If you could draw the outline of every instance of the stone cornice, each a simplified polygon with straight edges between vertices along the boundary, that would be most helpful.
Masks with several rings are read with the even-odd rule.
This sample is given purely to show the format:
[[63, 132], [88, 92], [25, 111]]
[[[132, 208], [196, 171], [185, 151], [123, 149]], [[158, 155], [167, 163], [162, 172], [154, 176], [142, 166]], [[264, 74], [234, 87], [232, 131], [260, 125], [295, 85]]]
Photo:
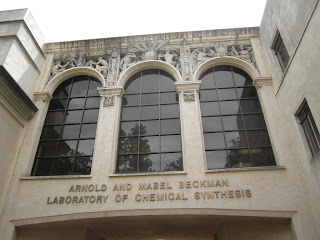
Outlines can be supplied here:
[[201, 81], [190, 81], [186, 82], [186, 81], [184, 82], [177, 82], [175, 83], [176, 89], [179, 93], [181, 91], [196, 90], [198, 91], [199, 90], [201, 85]]
[[11, 107], [20, 114], [23, 119], [27, 120], [31, 118], [38, 110], [38, 109], [28, 96], [26, 94], [6, 70], [3, 66], [0, 66], [0, 94], [9, 104], [10, 102]]
[[79, 52], [102, 51], [106, 50], [130, 48], [130, 42], [152, 41], [170, 39], [169, 44], [181, 44], [184, 38], [190, 44], [197, 43], [201, 43], [221, 41], [242, 40], [253, 38], [257, 38], [259, 34], [259, 27], [251, 27], [249, 28], [240, 28], [230, 29], [212, 30], [183, 32], [155, 34], [132, 36], [86, 40], [71, 41], [67, 42], [45, 43], [45, 52], [48, 53], [61, 54], [66, 53]]

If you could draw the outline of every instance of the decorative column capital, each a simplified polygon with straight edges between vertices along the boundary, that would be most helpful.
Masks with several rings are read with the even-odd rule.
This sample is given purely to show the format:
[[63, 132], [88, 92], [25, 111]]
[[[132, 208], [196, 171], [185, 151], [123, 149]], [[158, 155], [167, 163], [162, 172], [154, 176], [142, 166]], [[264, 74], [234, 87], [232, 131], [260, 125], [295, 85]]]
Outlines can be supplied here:
[[49, 101], [52, 99], [52, 95], [48, 92], [35, 92], [33, 95], [34, 102], [35, 101], [51, 102]]
[[105, 107], [110, 106], [114, 106], [115, 104], [115, 96], [122, 97], [122, 96], [124, 93], [124, 91], [122, 87], [114, 87], [111, 86], [107, 87], [101, 87], [97, 88], [101, 98], [102, 96], [103, 98], [103, 106]]
[[175, 83], [176, 89], [178, 92], [185, 91], [189, 91], [194, 90], [199, 91], [201, 85], [201, 81], [186, 81], [184, 82], [177, 82]]
[[98, 87], [97, 89], [101, 97], [103, 97], [107, 95], [114, 95], [122, 97], [122, 96], [124, 93], [124, 91], [122, 87], [115, 87], [109, 86], [107, 87]]
[[270, 77], [256, 77], [258, 78], [254, 79], [253, 84], [257, 89], [260, 88], [262, 88], [264, 86], [273, 86], [272, 78]]

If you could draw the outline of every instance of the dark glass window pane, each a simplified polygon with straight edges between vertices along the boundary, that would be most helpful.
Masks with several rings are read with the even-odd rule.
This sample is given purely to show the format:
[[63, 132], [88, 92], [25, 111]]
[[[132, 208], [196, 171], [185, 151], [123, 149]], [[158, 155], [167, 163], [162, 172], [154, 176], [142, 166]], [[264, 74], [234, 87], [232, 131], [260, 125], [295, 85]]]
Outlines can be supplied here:
[[262, 114], [248, 114], [244, 115], [243, 116], [246, 129], [264, 128], [266, 128], [266, 125]]
[[83, 109], [84, 107], [85, 102], [85, 98], [72, 98], [74, 99], [70, 99], [69, 102], [68, 109]]
[[84, 175], [89, 175], [91, 171], [92, 159], [92, 157], [77, 157], [75, 161], [73, 174]]
[[221, 117], [203, 117], [202, 119], [203, 127], [203, 131], [206, 132], [222, 131], [222, 128]]
[[89, 108], [99, 108], [100, 104], [100, 99], [102, 98], [98, 97], [93, 97], [95, 98], [87, 98], [86, 102], [86, 106], [84, 107]]
[[122, 101], [122, 105], [125, 106], [139, 106], [140, 104], [140, 94], [138, 95], [127, 95], [123, 96]]
[[161, 120], [161, 134], [180, 134], [180, 119], [169, 119], [167, 120]]
[[201, 89], [215, 88], [215, 85], [213, 79], [213, 73], [212, 69], [207, 70], [200, 78], [201, 82]]
[[158, 92], [159, 90], [159, 71], [157, 70], [149, 69], [151, 70], [146, 70], [142, 72], [143, 78], [142, 76], [142, 81], [141, 92]]
[[61, 136], [62, 139], [74, 139], [79, 137], [80, 127], [80, 125], [65, 125], [63, 128], [63, 130]]
[[227, 148], [237, 148], [248, 147], [246, 136], [244, 131], [240, 131], [238, 132], [226, 132], [225, 134], [227, 146]]
[[83, 122], [97, 122], [98, 118], [99, 109], [94, 109], [92, 110], [85, 110], [84, 113]]
[[99, 93], [97, 89], [99, 87], [101, 87], [101, 83], [99, 81], [95, 81], [91, 79], [88, 92], [88, 96], [99, 96]]
[[56, 152], [57, 146], [57, 141], [52, 141], [48, 142], [40, 142], [38, 148], [37, 157], [54, 157]]
[[53, 169], [53, 175], [70, 175], [72, 174], [72, 170], [73, 166], [74, 158], [56, 158]]
[[232, 68], [233, 72], [234, 82], [235, 80], [235, 85], [239, 87], [244, 86], [250, 86], [252, 85], [252, 81], [248, 74], [241, 70], [236, 68]]
[[237, 88], [238, 97], [241, 98], [253, 98], [258, 97], [257, 92], [255, 88], [256, 87], [247, 87], [245, 88]]
[[260, 100], [240, 100], [242, 111], [244, 113], [256, 112], [260, 112], [262, 111], [261, 108], [259, 101]]
[[223, 151], [206, 151], [207, 169], [213, 169], [226, 168], [228, 163], [227, 162], [227, 154], [225, 150], [221, 150]]
[[175, 92], [170, 92], [168, 93], [161, 93], [160, 96], [161, 100], [161, 104], [176, 103], [178, 103], [179, 99], [178, 98], [178, 94]]
[[130, 107], [126, 108], [123, 108], [122, 111], [122, 120], [139, 120], [140, 114], [140, 108], [138, 107]]
[[159, 107], [158, 105], [156, 106], [147, 106], [141, 107], [141, 120], [155, 119], [159, 119]]
[[253, 149], [250, 149], [251, 154], [253, 163], [253, 166], [268, 166], [275, 165], [275, 161], [273, 153], [271, 148], [257, 148]]
[[214, 149], [225, 149], [225, 141], [223, 133], [205, 133], [204, 136], [205, 149], [207, 150]]
[[213, 90], [202, 90], [199, 95], [200, 95], [200, 101], [217, 101], [217, 94], [215, 89]]
[[243, 129], [244, 127], [243, 121], [242, 120], [242, 116], [240, 115], [235, 115], [231, 116], [223, 116], [222, 118], [224, 129], [224, 130], [228, 131], [229, 130], [234, 130]]
[[153, 152], [159, 152], [159, 138], [161, 137], [157, 136], [153, 136], [151, 137], [141, 137], [140, 140], [139, 147], [139, 151], [140, 153]]
[[153, 94], [142, 94], [141, 97], [141, 105], [150, 105], [159, 104], [159, 94], [155, 93], [151, 93]]
[[269, 133], [265, 130], [260, 130], [256, 131], [247, 131], [247, 134], [250, 148], [251, 147], [258, 147], [267, 146], [271, 146], [270, 140], [268, 134]]
[[233, 168], [251, 167], [252, 166], [248, 149], [237, 149], [235, 150], [228, 150], [228, 167]]
[[119, 155], [117, 159], [117, 172], [120, 173], [133, 173], [137, 172], [137, 165], [138, 155]]
[[82, 121], [82, 117], [83, 111], [81, 110], [79, 111], [66, 111], [65, 120], [64, 122], [67, 123], [80, 123]]
[[58, 139], [61, 131], [61, 127], [60, 125], [58, 126], [44, 126], [42, 131], [41, 140]]
[[219, 88], [234, 87], [234, 84], [232, 76], [230, 67], [228, 66], [219, 66], [215, 68], [214, 69], [214, 79], [216, 83], [216, 87]]
[[238, 101], [222, 101], [224, 102], [220, 102], [221, 114], [225, 115], [226, 114], [237, 114], [241, 113]]
[[126, 94], [135, 93], [140, 93], [141, 81], [141, 72], [140, 72], [136, 74], [131, 77], [127, 83], [125, 87], [125, 92]]
[[161, 110], [161, 119], [168, 118], [179, 118], [179, 105], [177, 104], [173, 104], [175, 105], [162, 105], [160, 106]]
[[178, 153], [169, 153], [161, 154], [161, 170], [164, 171], [182, 171], [183, 169], [183, 161], [181, 153], [180, 152]]
[[79, 143], [77, 153], [79, 155], [93, 155], [94, 144], [94, 140], [79, 140]]
[[50, 101], [49, 110], [56, 110], [65, 109], [67, 106], [68, 100], [66, 99], [58, 99], [56, 100], [52, 100]]
[[181, 139], [180, 135], [170, 135], [168, 136], [161, 136], [161, 152], [168, 152], [181, 151]]
[[175, 82], [173, 78], [169, 73], [162, 71], [160, 71], [161, 75], [160, 76], [159, 87], [160, 85], [160, 92], [171, 91], [175, 91]]
[[140, 134], [141, 135], [159, 135], [159, 122], [158, 120], [156, 121], [141, 121]]
[[121, 122], [120, 131], [120, 136], [129, 136], [138, 135], [139, 131], [139, 122], [135, 121], [133, 122]]
[[89, 81], [84, 81], [78, 77], [77, 78], [73, 83], [71, 92], [70, 96], [73, 97], [81, 97], [86, 96], [88, 89], [88, 87]]
[[237, 97], [236, 92], [234, 88], [230, 88], [232, 89], [219, 89], [217, 90], [218, 94], [219, 101], [220, 100], [226, 100], [237, 99]]
[[138, 137], [131, 137], [129, 138], [119, 138], [119, 144], [118, 148], [119, 154], [125, 154], [134, 153], [138, 153]]
[[58, 149], [57, 154], [57, 156], [72, 156], [76, 155], [76, 153], [77, 141], [61, 141], [60, 140]]
[[36, 159], [35, 163], [37, 167], [35, 173], [32, 175], [39, 176], [47, 176], [51, 175], [52, 168], [53, 166], [54, 160], [53, 158], [49, 158], [47, 159]]
[[64, 116], [65, 112], [63, 111], [57, 111], [55, 112], [48, 112], [46, 117], [45, 124], [62, 124], [64, 119]]
[[61, 98], [68, 97], [69, 95], [69, 94], [71, 87], [72, 79], [68, 80], [62, 83], [55, 91], [53, 95], [53, 98]]
[[220, 115], [219, 107], [218, 102], [207, 102], [203, 103], [200, 103], [201, 110], [202, 116], [207, 116]]
[[160, 155], [158, 154], [143, 154], [139, 156], [139, 172], [156, 172], [160, 171]]
[[81, 131], [80, 138], [94, 138], [96, 134], [96, 132], [97, 124], [83, 124], [81, 128]]

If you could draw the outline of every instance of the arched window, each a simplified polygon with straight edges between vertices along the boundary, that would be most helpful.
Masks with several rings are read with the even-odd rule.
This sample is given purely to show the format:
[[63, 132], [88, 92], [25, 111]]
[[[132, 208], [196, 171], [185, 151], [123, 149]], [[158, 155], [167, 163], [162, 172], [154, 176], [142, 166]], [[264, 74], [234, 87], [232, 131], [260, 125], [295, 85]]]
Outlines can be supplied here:
[[175, 92], [175, 84], [172, 76], [163, 71], [153, 69], [141, 71], [130, 78], [125, 87], [125, 93], [122, 99], [122, 105], [117, 164], [116, 173], [122, 173], [150, 172], [169, 171], [178, 171], [183, 170], [181, 144], [178, 94]]
[[208, 169], [245, 167], [266, 166], [275, 165], [275, 161], [262, 111], [256, 90], [252, 83], [252, 79], [243, 71], [237, 68], [228, 66], [219, 66], [210, 69], [203, 73], [200, 79], [202, 81], [200, 93], [200, 100], [207, 165]]
[[101, 84], [97, 79], [87, 76], [76, 76], [62, 83], [55, 91], [49, 105], [49, 109], [46, 118], [40, 139], [36, 156], [33, 167], [32, 174], [38, 176], [61, 175], [68, 175], [77, 174], [85, 175], [90, 174], [97, 123], [100, 102], [100, 98], [97, 89]]

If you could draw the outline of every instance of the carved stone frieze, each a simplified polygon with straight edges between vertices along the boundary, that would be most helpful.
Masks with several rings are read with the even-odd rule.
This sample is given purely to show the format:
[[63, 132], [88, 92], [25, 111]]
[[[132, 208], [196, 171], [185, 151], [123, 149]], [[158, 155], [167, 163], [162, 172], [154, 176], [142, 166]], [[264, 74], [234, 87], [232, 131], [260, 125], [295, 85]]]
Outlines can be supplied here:
[[186, 40], [183, 40], [182, 44], [169, 45], [169, 39], [161, 41], [156, 41], [130, 42], [131, 48], [121, 48], [112, 50], [91, 52], [63, 54], [54, 56], [54, 63], [51, 70], [50, 80], [58, 74], [68, 69], [76, 67], [89, 67], [94, 69], [101, 73], [105, 79], [107, 86], [116, 86], [120, 75], [128, 68], [137, 63], [149, 60], [157, 60], [166, 62], [176, 68], [181, 74], [183, 81], [192, 81], [194, 71], [204, 62], [210, 59], [219, 57], [230, 56], [238, 58], [243, 60], [254, 66], [258, 70], [254, 57], [250, 40], [226, 41], [208, 43], [188, 44]]

